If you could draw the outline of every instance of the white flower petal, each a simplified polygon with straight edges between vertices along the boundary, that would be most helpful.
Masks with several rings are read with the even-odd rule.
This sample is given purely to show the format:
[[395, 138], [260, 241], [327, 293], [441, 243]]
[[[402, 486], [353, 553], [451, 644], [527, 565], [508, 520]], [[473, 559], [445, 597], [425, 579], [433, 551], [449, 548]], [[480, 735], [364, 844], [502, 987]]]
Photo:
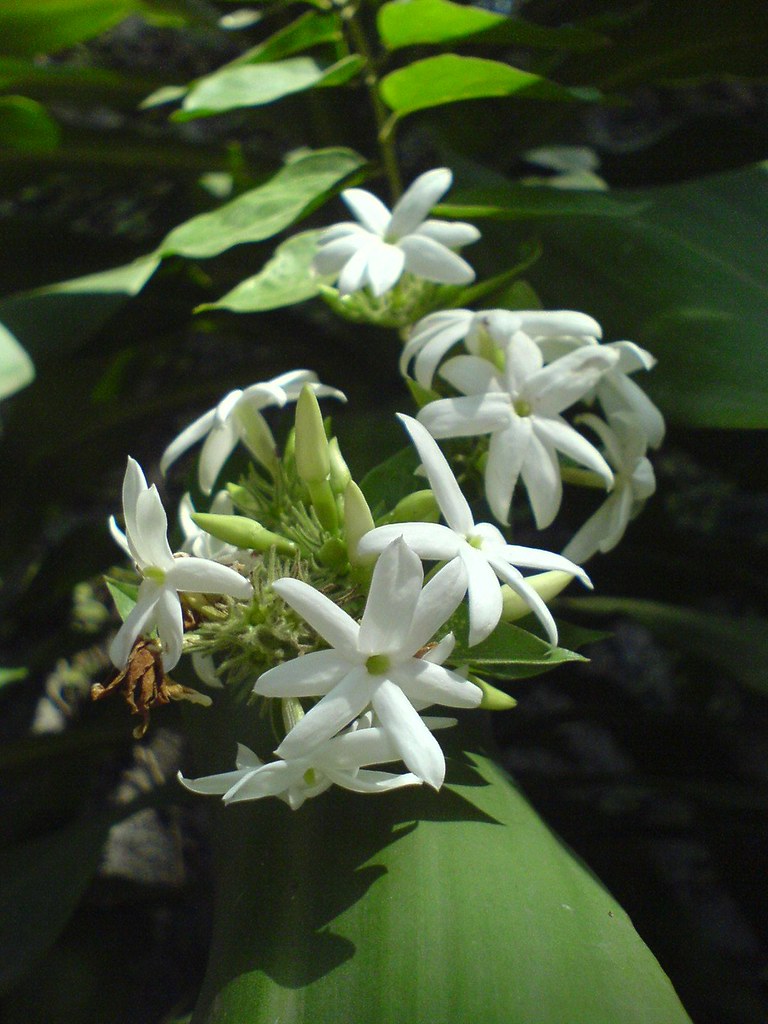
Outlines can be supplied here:
[[425, 173], [415, 179], [393, 208], [391, 219], [386, 230], [387, 236], [392, 240], [399, 239], [413, 231], [421, 224], [438, 201], [450, 187], [452, 182], [452, 172], [446, 168], [438, 168]]
[[398, 749], [405, 764], [415, 775], [437, 790], [442, 784], [445, 773], [445, 761], [442, 749], [400, 688], [389, 680], [384, 680], [373, 695], [372, 703], [380, 722]]
[[160, 464], [161, 473], [165, 474], [172, 463], [190, 447], [205, 437], [214, 422], [216, 410], [212, 409], [207, 412], [197, 419], [182, 431], [166, 448], [161, 457]]
[[130, 653], [137, 638], [144, 632], [147, 626], [154, 626], [156, 610], [162, 588], [151, 580], [145, 580], [139, 587], [137, 602], [125, 620], [110, 646], [109, 655], [113, 663], [118, 669], [122, 669], [126, 666]]
[[600, 549], [601, 545], [609, 530], [613, 517], [613, 507], [616, 502], [615, 491], [582, 526], [563, 550], [563, 556], [581, 562], [585, 562]]
[[406, 637], [402, 643], [402, 651], [413, 654], [429, 642], [435, 633], [450, 617], [458, 606], [466, 592], [468, 581], [465, 566], [458, 556], [437, 572], [420, 593], [417, 604], [411, 619], [401, 620], [401, 630], [411, 624]]
[[336, 650], [329, 650], [309, 653], [278, 665], [268, 670], [259, 677], [253, 687], [253, 692], [262, 696], [273, 697], [299, 697], [324, 696], [350, 672], [350, 662]]
[[551, 645], [556, 647], [558, 640], [558, 633], [555, 621], [547, 606], [539, 594], [530, 586], [516, 569], [508, 564], [501, 557], [489, 556], [489, 564], [499, 577], [516, 593], [525, 601], [540, 621], [544, 627]]
[[328, 275], [337, 274], [342, 268], [361, 247], [367, 245], [369, 241], [369, 236], [353, 234], [338, 238], [333, 241], [323, 245], [316, 253], [313, 260], [313, 267], [320, 275]]
[[582, 398], [618, 360], [618, 353], [606, 347], [586, 345], [555, 360], [533, 375], [526, 381], [526, 390], [537, 411], [547, 415], [558, 414]]
[[560, 417], [534, 417], [534, 432], [546, 445], [564, 453], [579, 464], [587, 467], [602, 477], [608, 488], [613, 484], [613, 474], [608, 464], [595, 447]]
[[611, 417], [628, 411], [638, 418], [649, 445], [654, 448], [658, 448], [664, 439], [666, 428], [664, 419], [660, 411], [640, 387], [633, 381], [613, 371], [609, 371], [599, 383], [597, 397], [607, 416]]
[[363, 288], [367, 281], [369, 255], [372, 249], [374, 240], [368, 239], [349, 260], [342, 269], [337, 283], [337, 287], [341, 296], [353, 293]]
[[489, 361], [480, 357], [472, 355], [461, 355], [448, 360], [440, 370], [440, 376], [458, 390], [466, 395], [474, 395], [489, 392], [502, 392], [502, 387], [497, 368]]
[[509, 511], [515, 487], [533, 437], [533, 431], [530, 417], [520, 417], [508, 410], [507, 424], [504, 429], [496, 431], [491, 435], [484, 477], [486, 499], [496, 519], [506, 525], [509, 520]]
[[370, 675], [364, 666], [355, 668], [311, 709], [288, 734], [276, 750], [278, 756], [288, 759], [306, 756], [314, 751], [350, 723], [371, 703], [371, 699], [382, 678]]
[[453, 633], [448, 633], [433, 647], [428, 650], [422, 657], [423, 660], [439, 666], [449, 657], [455, 648], [456, 640]]
[[226, 461], [236, 446], [239, 438], [237, 427], [230, 417], [220, 422], [214, 423], [203, 444], [199, 457], [198, 478], [201, 489], [206, 495], [211, 494], [219, 474]]
[[461, 490], [445, 457], [437, 444], [425, 427], [414, 418], [401, 414], [397, 416], [406, 428], [418, 452], [430, 483], [433, 492], [444, 517], [451, 529], [462, 534], [468, 534], [475, 525], [469, 505]]
[[264, 766], [262, 760], [249, 748], [241, 743], [237, 743], [236, 765], [238, 769], [251, 769]]
[[538, 420], [532, 432], [528, 449], [521, 470], [521, 478], [526, 488], [529, 500], [534, 516], [537, 528], [542, 529], [551, 524], [558, 512], [562, 498], [562, 481], [558, 459], [553, 448], [541, 440], [537, 433]]
[[399, 247], [383, 243], [374, 247], [370, 252], [368, 258], [367, 276], [373, 295], [378, 297], [390, 290], [398, 281], [402, 275], [405, 262], [405, 255]]
[[415, 379], [425, 388], [430, 388], [439, 362], [455, 343], [465, 337], [474, 314], [470, 311], [458, 309], [432, 314], [416, 324], [401, 355], [400, 364], [400, 373], [406, 375], [410, 360], [415, 357], [414, 370]]
[[440, 283], [456, 285], [469, 283], [475, 279], [475, 272], [467, 262], [451, 250], [428, 238], [412, 234], [401, 239], [398, 244], [405, 254], [405, 269], [411, 273], [426, 280]]
[[301, 779], [303, 772], [306, 768], [302, 765], [290, 765], [284, 761], [276, 761], [264, 765], [260, 768], [243, 774], [241, 779], [225, 793], [224, 800], [226, 804], [264, 798], [270, 796], [281, 796], [294, 784]]
[[129, 557], [133, 558], [133, 553], [128, 543], [126, 536], [119, 527], [114, 516], [110, 516], [108, 522], [109, 531], [112, 538]]
[[363, 655], [382, 654], [391, 654], [402, 651], [408, 625], [413, 620], [421, 592], [423, 573], [420, 559], [399, 536], [386, 548], [376, 563], [366, 605], [360, 625], [358, 644], [358, 649]]
[[511, 415], [509, 399], [506, 394], [497, 393], [442, 399], [432, 402], [420, 410], [418, 419], [434, 438], [447, 438], [480, 435], [499, 430], [507, 425]]
[[137, 505], [140, 494], [146, 491], [148, 487], [144, 474], [138, 462], [129, 455], [123, 481], [122, 492], [123, 509], [126, 527], [126, 534], [127, 542], [135, 560], [139, 560], [135, 551], [135, 539], [139, 534], [136, 515]]
[[410, 699], [419, 702], [425, 706], [436, 704], [460, 708], [476, 708], [482, 699], [482, 692], [478, 687], [456, 672], [426, 660], [414, 658], [398, 666], [391, 676], [392, 680], [399, 685]]
[[376, 196], [366, 190], [354, 188], [342, 192], [341, 197], [356, 219], [370, 232], [382, 238], [390, 226], [391, 217], [390, 211]]
[[359, 662], [358, 645], [359, 626], [352, 618], [330, 600], [312, 587], [301, 581], [289, 578], [281, 578], [271, 585], [273, 590], [300, 615], [307, 621], [309, 625], [333, 647], [346, 656]]
[[454, 222], [434, 220], [426, 220], [415, 229], [414, 233], [431, 239], [451, 249], [456, 249], [477, 241], [481, 236], [480, 231], [473, 225], [463, 222]]
[[179, 772], [177, 776], [179, 782], [189, 791], [202, 795], [223, 795], [237, 783], [243, 780], [244, 775], [250, 774], [250, 771], [235, 770], [228, 772], [221, 773], [194, 779], [187, 779]]
[[170, 672], [176, 665], [180, 659], [182, 653], [183, 625], [183, 614], [178, 594], [167, 586], [163, 586], [157, 602], [156, 613], [157, 631], [163, 647], [162, 656], [163, 667], [166, 672]]
[[515, 545], [504, 545], [503, 549], [490, 552], [495, 557], [501, 558], [509, 563], [519, 567], [540, 569], [546, 571], [554, 570], [569, 573], [578, 578], [586, 585], [591, 588], [592, 584], [586, 572], [578, 565], [564, 556], [541, 549], [532, 548]]
[[228, 595], [241, 600], [248, 600], [252, 595], [252, 585], [233, 568], [205, 558], [187, 557], [174, 559], [172, 567], [166, 572], [166, 580], [169, 585], [182, 592], [219, 594]]
[[149, 565], [156, 566], [164, 570], [173, 564], [173, 556], [167, 541], [167, 517], [155, 484], [141, 492], [138, 497], [136, 504], [135, 533], [129, 537], [140, 556], [140, 568]]
[[525, 332], [517, 330], [513, 333], [505, 349], [505, 379], [510, 395], [518, 397], [523, 390], [527, 396], [530, 381], [540, 371], [543, 364], [543, 356], [541, 350]]
[[412, 785], [422, 785], [422, 780], [412, 773], [397, 774], [361, 769], [354, 774], [341, 772], [329, 771], [328, 776], [337, 785], [353, 792], [371, 794], [393, 790]]
[[407, 545], [422, 559], [442, 561], [455, 557], [458, 551], [460, 542], [453, 530], [439, 524], [423, 523], [399, 523], [378, 527], [363, 536], [358, 543], [358, 554], [363, 555], [379, 554], [398, 537], [402, 537]]
[[462, 557], [468, 574], [469, 630], [468, 644], [472, 647], [487, 638], [497, 625], [501, 617], [503, 603], [500, 586], [495, 573], [482, 553], [466, 545], [462, 552]]

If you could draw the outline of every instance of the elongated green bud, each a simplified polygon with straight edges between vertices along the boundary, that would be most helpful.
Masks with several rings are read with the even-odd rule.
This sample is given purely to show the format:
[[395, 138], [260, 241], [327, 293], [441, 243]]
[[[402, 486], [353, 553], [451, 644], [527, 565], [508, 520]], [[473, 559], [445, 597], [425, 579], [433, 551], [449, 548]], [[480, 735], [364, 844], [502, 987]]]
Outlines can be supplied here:
[[[533, 589], [547, 603], [552, 600], [573, 581], [574, 577], [570, 574], [560, 570], [552, 570], [525, 577], [525, 583]], [[532, 609], [523, 599], [507, 585], [502, 585], [501, 590], [503, 603], [502, 610], [502, 620], [511, 622], [521, 618], [531, 613]]]
[[493, 686], [481, 678], [473, 675], [469, 675], [469, 681], [473, 683], [481, 689], [483, 696], [479, 706], [481, 709], [495, 711], [504, 711], [512, 709], [517, 705], [517, 701], [509, 695]]
[[304, 710], [300, 702], [297, 698], [292, 697], [281, 699], [281, 710], [283, 723], [286, 733], [290, 732], [293, 727], [304, 717]]
[[351, 480], [351, 473], [342, 455], [337, 438], [333, 436], [329, 441], [330, 481], [331, 488], [335, 494], [343, 494], [348, 484]]
[[418, 522], [437, 523], [441, 516], [440, 508], [431, 490], [426, 489], [415, 491], [403, 498], [388, 515], [383, 519], [382, 524], [411, 522]]
[[374, 528], [375, 524], [369, 507], [361, 489], [354, 481], [350, 480], [344, 492], [344, 531], [349, 561], [353, 565], [367, 564], [375, 561], [375, 554], [361, 559], [356, 552], [360, 539]]
[[267, 529], [254, 520], [243, 516], [221, 515], [206, 513], [192, 513], [192, 520], [202, 529], [216, 538], [239, 548], [264, 552], [272, 548], [285, 555], [294, 555], [298, 549], [294, 543]]
[[309, 386], [305, 384], [297, 401], [295, 419], [296, 428], [295, 457], [297, 472], [302, 481], [309, 485], [328, 480], [330, 472], [330, 462], [329, 445], [326, 435], [321, 411], [316, 396]]

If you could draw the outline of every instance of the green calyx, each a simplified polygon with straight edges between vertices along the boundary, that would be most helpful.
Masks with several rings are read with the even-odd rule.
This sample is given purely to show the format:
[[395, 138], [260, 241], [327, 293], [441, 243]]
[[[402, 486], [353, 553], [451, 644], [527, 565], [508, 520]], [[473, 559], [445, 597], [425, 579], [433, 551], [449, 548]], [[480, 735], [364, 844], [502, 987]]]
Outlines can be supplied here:
[[255, 520], [243, 516], [225, 515], [206, 513], [192, 513], [192, 520], [203, 530], [218, 539], [242, 549], [265, 552], [272, 548], [284, 555], [295, 555], [298, 547], [291, 541], [267, 529]]

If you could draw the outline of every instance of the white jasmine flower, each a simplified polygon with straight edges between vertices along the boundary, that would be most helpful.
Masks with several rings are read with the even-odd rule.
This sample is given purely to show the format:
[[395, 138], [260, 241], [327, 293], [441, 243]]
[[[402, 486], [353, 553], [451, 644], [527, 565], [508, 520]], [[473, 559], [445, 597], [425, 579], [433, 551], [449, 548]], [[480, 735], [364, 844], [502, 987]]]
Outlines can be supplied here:
[[415, 708], [439, 703], [452, 707], [477, 707], [482, 697], [480, 689], [442, 664], [455, 643], [449, 633], [429, 660], [415, 656], [456, 609], [467, 589], [466, 572], [460, 559], [440, 570], [422, 590], [423, 572], [419, 558], [399, 537], [386, 548], [376, 564], [365, 610], [360, 625], [325, 596], [297, 579], [280, 579], [272, 588], [330, 644], [332, 649], [311, 653], [280, 665], [264, 673], [256, 682], [253, 692], [268, 697], [322, 697], [292, 729], [275, 752], [289, 761], [309, 755], [370, 707], [409, 771], [438, 790], [446, 772], [443, 752]]
[[[333, 784], [358, 793], [379, 793], [422, 783], [421, 779], [412, 773], [400, 774], [368, 769], [367, 766], [399, 761], [400, 755], [383, 729], [371, 724], [371, 716], [367, 715], [347, 730], [306, 755], [292, 760], [280, 760], [265, 764], [248, 748], [239, 743], [235, 771], [189, 780], [179, 775], [179, 779], [186, 788], [196, 793], [222, 795], [225, 804], [276, 796], [296, 810], [309, 798], [319, 795]], [[447, 720], [423, 718], [426, 728], [433, 729], [445, 724]]]
[[522, 331], [535, 341], [552, 338], [597, 339], [602, 335], [600, 325], [586, 314], [568, 310], [549, 311], [537, 310], [514, 311], [499, 309], [474, 312], [467, 309], [455, 309], [436, 312], [427, 316], [414, 325], [401, 355], [400, 368], [402, 374], [406, 376], [410, 360], [414, 359], [413, 376], [422, 387], [431, 388], [434, 375], [443, 356], [459, 341], [464, 341], [467, 351], [475, 355], [491, 358], [488, 348], [505, 349], [515, 332]]
[[515, 485], [520, 477], [526, 487], [537, 526], [542, 529], [552, 522], [561, 504], [562, 486], [557, 451], [599, 474], [610, 488], [613, 479], [610, 467], [598, 451], [559, 415], [592, 388], [618, 359], [618, 354], [601, 346], [584, 346], [544, 367], [541, 349], [525, 332], [515, 332], [505, 351], [505, 367], [502, 373], [490, 361], [471, 355], [454, 357], [444, 365], [439, 373], [463, 395], [433, 402], [422, 409], [418, 417], [433, 437], [442, 438], [491, 434], [485, 473], [485, 494], [494, 516], [506, 525]]
[[331, 397], [346, 401], [344, 394], [336, 389], [319, 383], [316, 374], [307, 370], [298, 370], [279, 375], [269, 381], [255, 384], [243, 390], [235, 390], [228, 393], [218, 404], [183, 430], [168, 446], [161, 457], [160, 468], [164, 474], [173, 462], [191, 446], [204, 439], [199, 461], [198, 476], [200, 487], [205, 494], [211, 493], [221, 469], [239, 441], [244, 443], [254, 458], [268, 467], [274, 459], [275, 442], [270, 429], [261, 413], [262, 409], [275, 405], [282, 407], [288, 402], [297, 400], [304, 384], [308, 384], [318, 397]]
[[474, 272], [467, 262], [452, 251], [477, 240], [481, 234], [474, 226], [460, 222], [450, 222], [426, 219], [430, 211], [451, 185], [453, 173], [445, 167], [424, 173], [412, 183], [391, 211], [372, 193], [359, 188], [342, 191], [342, 198], [358, 222], [342, 222], [323, 231], [313, 266], [321, 275], [338, 275], [338, 290], [343, 296], [368, 286], [375, 297], [381, 296], [396, 285], [404, 271], [429, 281], [447, 284], [465, 284], [474, 280]]
[[112, 516], [110, 528], [113, 538], [133, 560], [137, 570], [142, 577], [136, 604], [122, 625], [110, 648], [110, 657], [118, 669], [125, 667], [135, 639], [156, 627], [163, 648], [162, 657], [164, 670], [168, 672], [178, 663], [182, 651], [183, 621], [179, 592], [223, 594], [244, 600], [252, 596], [252, 585], [233, 569], [207, 559], [192, 557], [174, 558], [167, 540], [167, 518], [156, 487], [148, 487], [142, 469], [136, 461], [129, 457], [123, 484], [123, 503], [126, 531], [124, 535]]
[[447, 526], [430, 523], [402, 523], [379, 527], [366, 534], [358, 544], [359, 555], [378, 554], [399, 535], [421, 558], [438, 561], [461, 560], [465, 566], [468, 582], [469, 608], [469, 644], [474, 645], [486, 638], [498, 624], [502, 613], [501, 582], [505, 583], [526, 602], [542, 623], [552, 644], [557, 645], [557, 628], [551, 613], [542, 599], [528, 583], [516, 566], [546, 570], [558, 569], [579, 577], [586, 585], [591, 586], [588, 577], [579, 567], [560, 555], [537, 549], [508, 544], [499, 530], [490, 523], [475, 524], [470, 508], [447, 461], [428, 431], [415, 419], [399, 414], [416, 447]]
[[622, 413], [609, 418], [608, 424], [590, 413], [579, 418], [597, 434], [603, 443], [607, 458], [614, 470], [614, 488], [606, 500], [570, 541], [562, 553], [567, 557], [585, 561], [597, 551], [606, 552], [614, 548], [622, 538], [630, 520], [638, 514], [646, 500], [654, 493], [656, 486], [653, 468], [646, 456], [647, 442], [642, 423], [630, 414]]
[[[603, 349], [615, 351], [618, 355], [616, 363], [601, 378], [593, 394], [584, 396], [587, 401], [597, 399], [608, 417], [627, 412], [637, 419], [651, 447], [658, 448], [665, 436], [665, 421], [660, 411], [640, 387], [628, 376], [640, 370], [651, 370], [658, 362], [651, 353], [632, 342], [624, 340], [601, 345]], [[597, 338], [581, 337], [566, 338], [537, 338], [546, 362], [550, 362], [576, 347], [586, 344], [597, 344]]]
[[[197, 512], [188, 491], [179, 502], [178, 521], [184, 537], [181, 551], [200, 557], [222, 562], [228, 562], [238, 557], [239, 552], [237, 547], [214, 537], [205, 531], [193, 521], [192, 514]], [[211, 503], [210, 513], [227, 515], [234, 514], [234, 505], [227, 491], [223, 490], [218, 492]]]

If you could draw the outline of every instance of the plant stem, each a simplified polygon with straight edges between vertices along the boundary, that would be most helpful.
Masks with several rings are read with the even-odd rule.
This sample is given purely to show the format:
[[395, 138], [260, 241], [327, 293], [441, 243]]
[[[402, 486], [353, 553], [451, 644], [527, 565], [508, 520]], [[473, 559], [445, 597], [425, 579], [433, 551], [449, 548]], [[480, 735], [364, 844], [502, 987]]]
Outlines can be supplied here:
[[403, 192], [402, 182], [395, 149], [394, 129], [390, 122], [388, 111], [379, 94], [379, 80], [375, 67], [375, 59], [370, 44], [358, 15], [358, 6], [351, 5], [344, 8], [342, 15], [348, 26], [352, 43], [366, 63], [364, 79], [371, 101], [377, 128], [377, 138], [383, 166], [388, 180], [393, 204]]

